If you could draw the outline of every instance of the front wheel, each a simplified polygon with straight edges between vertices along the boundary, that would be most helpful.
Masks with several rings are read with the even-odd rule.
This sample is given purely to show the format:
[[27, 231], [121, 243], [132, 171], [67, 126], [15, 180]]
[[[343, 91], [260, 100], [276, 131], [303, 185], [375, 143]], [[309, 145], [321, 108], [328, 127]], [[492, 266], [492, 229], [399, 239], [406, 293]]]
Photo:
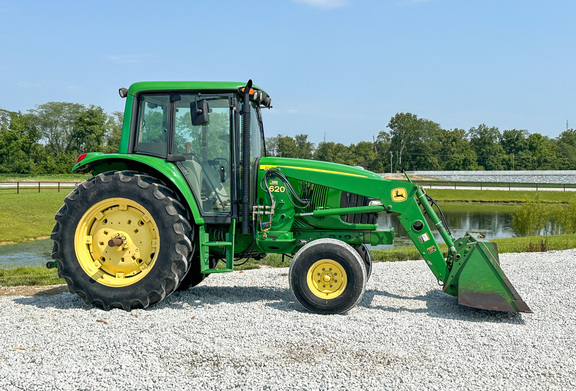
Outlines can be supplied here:
[[366, 272], [364, 262], [356, 250], [349, 245], [341, 241], [333, 239], [320, 239], [308, 243], [297, 252], [292, 261], [289, 272], [289, 281], [292, 292], [297, 301], [310, 311], [322, 314], [336, 314], [346, 312], [355, 306], [361, 298], [365, 288], [366, 278]]
[[188, 260], [193, 247], [190, 238], [191, 226], [181, 213], [184, 209], [171, 191], [153, 177], [129, 171], [117, 171], [100, 174], [83, 182], [66, 197], [64, 204], [55, 216], [56, 224], [51, 235], [54, 242], [53, 258], [57, 263], [59, 276], [67, 282], [70, 292], [78, 294], [85, 302], [107, 310], [114, 308], [128, 309], [143, 308], [160, 301], [175, 290], [189, 267]]

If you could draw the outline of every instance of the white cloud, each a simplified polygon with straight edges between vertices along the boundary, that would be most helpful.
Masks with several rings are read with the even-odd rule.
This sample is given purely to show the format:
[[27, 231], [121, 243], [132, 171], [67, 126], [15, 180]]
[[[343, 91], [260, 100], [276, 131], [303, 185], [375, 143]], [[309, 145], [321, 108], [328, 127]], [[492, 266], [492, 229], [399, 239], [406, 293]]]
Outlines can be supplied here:
[[293, 1], [315, 7], [328, 9], [342, 7], [348, 5], [348, 0], [295, 0]]

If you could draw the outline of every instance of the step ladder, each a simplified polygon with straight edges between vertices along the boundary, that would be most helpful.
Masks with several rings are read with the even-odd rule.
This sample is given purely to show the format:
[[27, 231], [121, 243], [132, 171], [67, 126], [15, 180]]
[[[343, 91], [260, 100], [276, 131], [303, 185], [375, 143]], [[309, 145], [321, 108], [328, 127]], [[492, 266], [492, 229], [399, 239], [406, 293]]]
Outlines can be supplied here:
[[[236, 220], [232, 219], [229, 231], [226, 235], [226, 241], [210, 241], [209, 234], [205, 232], [205, 225], [199, 226], [199, 247], [200, 257], [201, 273], [207, 274], [214, 273], [232, 272], [234, 264], [234, 245], [236, 224]], [[226, 268], [210, 268], [209, 259], [210, 247], [224, 247], [224, 254], [226, 262]]]

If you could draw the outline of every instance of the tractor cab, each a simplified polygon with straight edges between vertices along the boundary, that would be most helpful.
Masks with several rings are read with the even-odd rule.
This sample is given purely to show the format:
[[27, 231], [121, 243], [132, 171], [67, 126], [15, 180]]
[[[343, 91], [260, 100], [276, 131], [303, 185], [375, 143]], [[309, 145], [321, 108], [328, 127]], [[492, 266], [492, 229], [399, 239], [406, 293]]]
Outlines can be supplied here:
[[[136, 95], [136, 119], [133, 123], [133, 141], [129, 153], [147, 155], [163, 158], [175, 164], [190, 187], [199, 211], [207, 223], [229, 223], [231, 219], [238, 217], [237, 205], [242, 193], [241, 173], [242, 169], [242, 139], [241, 134], [242, 112], [241, 91], [219, 93], [182, 90], [184, 91], [156, 92], [144, 91]], [[260, 103], [253, 98], [250, 107], [250, 166], [257, 159], [265, 155], [264, 137], [260, 112]]]

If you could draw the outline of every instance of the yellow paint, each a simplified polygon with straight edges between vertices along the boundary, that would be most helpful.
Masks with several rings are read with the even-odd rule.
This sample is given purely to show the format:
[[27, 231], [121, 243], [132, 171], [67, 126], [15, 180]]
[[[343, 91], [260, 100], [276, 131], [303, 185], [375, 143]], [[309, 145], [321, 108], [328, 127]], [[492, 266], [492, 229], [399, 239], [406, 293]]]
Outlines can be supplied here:
[[[319, 169], [302, 167], [286, 166], [279, 166], [281, 167], [301, 170], [319, 172], [328, 173], [341, 175], [359, 177], [365, 177], [362, 175], [334, 171]], [[279, 167], [275, 165], [260, 165], [260, 169], [265, 171]]]
[[403, 202], [407, 200], [407, 190], [404, 188], [396, 188], [391, 190], [391, 197], [393, 202]]
[[[160, 240], [158, 227], [149, 212], [140, 204], [132, 200], [124, 198], [109, 198], [95, 204], [84, 214], [80, 220], [75, 233], [75, 250], [78, 261], [84, 272], [93, 277], [99, 283], [107, 286], [116, 287], [128, 286], [144, 278], [153, 267], [158, 257]], [[108, 241], [119, 237], [123, 242], [117, 246], [110, 246]]]
[[331, 259], [321, 259], [313, 264], [309, 269], [307, 275], [307, 283], [310, 290], [314, 295], [322, 299], [334, 299], [341, 295], [345, 290], [347, 283], [347, 276], [343, 267], [337, 262]]

